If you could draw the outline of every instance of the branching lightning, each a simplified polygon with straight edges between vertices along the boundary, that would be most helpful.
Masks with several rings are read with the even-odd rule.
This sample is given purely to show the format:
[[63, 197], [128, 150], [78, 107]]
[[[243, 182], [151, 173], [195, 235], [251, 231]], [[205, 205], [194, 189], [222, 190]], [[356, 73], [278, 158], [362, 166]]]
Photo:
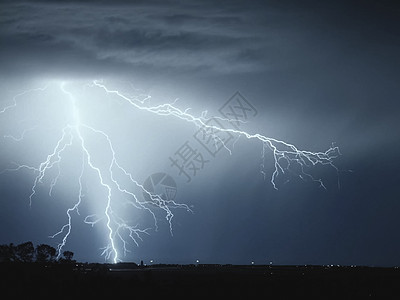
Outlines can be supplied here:
[[[213, 132], [226, 132], [251, 139], [259, 140], [262, 144], [262, 157], [264, 162], [265, 156], [265, 152], [267, 148], [271, 150], [273, 154], [275, 168], [272, 174], [270, 181], [274, 188], [278, 189], [275, 182], [278, 175], [293, 171], [290, 166], [293, 164], [300, 166], [301, 171], [294, 175], [304, 179], [309, 179], [313, 181], [318, 182], [321, 187], [326, 188], [321, 179], [315, 179], [311, 174], [307, 173], [306, 168], [319, 164], [324, 165], [329, 165], [339, 172], [338, 168], [334, 165], [334, 161], [340, 154], [339, 148], [336, 145], [323, 152], [315, 152], [300, 150], [295, 146], [286, 142], [265, 136], [258, 133], [250, 133], [243, 131], [230, 128], [224, 128], [207, 124], [208, 119], [206, 116], [206, 112], [202, 113], [200, 117], [195, 116], [189, 113], [189, 109], [183, 110], [178, 108], [173, 104], [167, 103], [156, 106], [143, 106], [141, 103], [122, 94], [116, 90], [110, 90], [103, 84], [95, 80], [93, 84], [102, 89], [108, 94], [112, 94], [117, 96], [126, 101], [136, 109], [144, 110], [150, 113], [162, 116], [172, 116], [193, 124], [199, 128], [209, 129]], [[231, 155], [231, 151], [215, 133], [212, 137], [220, 142]], [[266, 174], [262, 167], [261, 173], [266, 177]], [[218, 118], [228, 122], [233, 120]]]
[[[59, 138], [44, 160], [37, 166], [13, 163], [14, 167], [3, 170], [0, 174], [10, 171], [29, 170], [34, 173], [34, 177], [28, 204], [32, 205], [38, 191], [38, 186], [44, 182], [45, 177], [51, 177], [49, 192], [50, 197], [54, 188], [59, 182], [61, 171], [60, 165], [66, 152], [73, 147], [78, 148], [80, 153], [79, 175], [77, 181], [79, 189], [74, 204], [66, 210], [66, 222], [55, 234], [51, 235], [52, 238], [61, 237], [61, 241], [57, 248], [59, 257], [72, 231], [73, 220], [76, 215], [80, 215], [79, 209], [85, 198], [83, 183], [85, 175], [89, 172], [94, 173], [101, 188], [103, 195], [104, 210], [101, 216], [94, 214], [87, 215], [84, 219], [85, 223], [95, 227], [101, 221], [105, 223], [108, 243], [102, 250], [105, 259], [115, 263], [121, 260], [129, 251], [129, 240], [137, 245], [143, 236], [150, 233], [151, 227], [141, 228], [139, 224], [132, 225], [115, 211], [116, 194], [121, 194], [125, 196], [129, 205], [136, 209], [142, 210], [153, 218], [154, 229], [159, 229], [155, 210], [161, 211], [169, 225], [171, 236], [173, 232], [173, 210], [178, 208], [192, 211], [187, 205], [170, 200], [163, 199], [159, 196], [148, 191], [119, 163], [118, 156], [111, 138], [106, 132], [85, 123], [81, 118], [78, 103], [73, 93], [69, 91], [67, 83], [61, 83], [58, 87], [61, 95], [68, 100], [70, 117], [59, 133]], [[142, 100], [126, 96], [117, 90], [110, 89], [100, 81], [93, 81], [88, 87], [94, 89], [99, 89], [110, 97], [116, 97], [128, 105], [134, 110], [139, 110], [156, 116], [177, 118], [198, 128], [208, 129], [212, 132], [228, 132], [233, 135], [260, 142], [262, 146], [261, 160], [262, 158], [261, 172], [266, 179], [267, 175], [264, 165], [267, 151], [272, 151], [274, 166], [270, 181], [274, 188], [278, 189], [276, 181], [278, 177], [290, 173], [304, 180], [311, 180], [317, 182], [321, 187], [325, 188], [323, 181], [315, 178], [307, 171], [312, 167], [319, 165], [328, 165], [339, 171], [333, 161], [340, 155], [339, 148], [334, 145], [324, 152], [315, 152], [300, 150], [295, 146], [286, 142], [257, 133], [252, 133], [231, 128], [224, 128], [209, 124], [206, 111], [199, 116], [192, 115], [188, 109], [183, 110], [177, 107], [175, 102], [153, 106], [149, 104], [149, 96]], [[93, 158], [95, 154], [87, 144], [87, 133], [106, 143], [109, 154], [107, 161], [107, 168], [98, 165]], [[18, 108], [19, 98], [28, 96], [32, 93], [44, 92], [49, 86], [25, 91], [13, 97], [12, 103], [0, 110], [1, 115]], [[26, 128], [19, 136], [7, 135], [3, 136], [17, 142], [21, 142], [30, 131], [34, 131], [36, 127]], [[122, 182], [121, 177], [142, 193], [147, 193], [149, 201], [141, 198], [131, 189], [126, 188]], [[221, 143], [227, 151], [232, 152], [216, 134], [211, 133], [213, 139]], [[228, 122], [231, 120], [218, 118], [222, 121]]]

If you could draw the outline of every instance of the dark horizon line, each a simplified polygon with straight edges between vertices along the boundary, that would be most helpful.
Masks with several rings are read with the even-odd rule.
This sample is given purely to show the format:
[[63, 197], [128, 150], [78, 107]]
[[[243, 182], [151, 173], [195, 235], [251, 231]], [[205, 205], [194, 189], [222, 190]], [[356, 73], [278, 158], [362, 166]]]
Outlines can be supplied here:
[[75, 266], [94, 265], [108, 266], [109, 267], [115, 266], [120, 268], [124, 265], [137, 268], [166, 267], [240, 267], [261, 268], [266, 267], [271, 269], [274, 268], [323, 268], [327, 269], [352, 268], [387, 269], [400, 269], [400, 266], [390, 266], [368, 265], [351, 265], [329, 264], [255, 264], [250, 264], [210, 263], [186, 263], [182, 264], [176, 263], [158, 263], [142, 264], [131, 261], [113, 263], [111, 262], [81, 262], [72, 260], [72, 261], [57, 261], [40, 262], [34, 261], [29, 262], [15, 261], [0, 261], [0, 264], [21, 265], [53, 265], [74, 264]]

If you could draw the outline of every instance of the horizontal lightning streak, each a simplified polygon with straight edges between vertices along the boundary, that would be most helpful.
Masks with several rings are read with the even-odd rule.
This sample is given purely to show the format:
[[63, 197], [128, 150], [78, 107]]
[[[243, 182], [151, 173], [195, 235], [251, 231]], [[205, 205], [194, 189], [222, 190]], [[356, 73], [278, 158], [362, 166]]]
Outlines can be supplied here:
[[[93, 85], [102, 89], [108, 94], [115, 95], [126, 101], [135, 108], [144, 111], [161, 116], [172, 116], [193, 124], [198, 128], [210, 129], [211, 132], [226, 132], [240, 136], [244, 136], [248, 139], [254, 139], [260, 141], [263, 146], [263, 153], [262, 158], [265, 159], [265, 147], [267, 147], [272, 151], [274, 159], [274, 164], [275, 168], [272, 174], [270, 181], [274, 188], [278, 189], [275, 182], [278, 175], [289, 171], [288, 167], [284, 167], [280, 160], [286, 161], [289, 166], [293, 163], [298, 163], [303, 171], [297, 175], [301, 178], [307, 177], [313, 181], [318, 182], [321, 187], [325, 188], [321, 179], [316, 179], [310, 174], [306, 172], [304, 168], [310, 166], [314, 166], [318, 164], [325, 165], [329, 165], [339, 172], [338, 168], [334, 165], [334, 161], [340, 154], [339, 148], [333, 145], [327, 150], [323, 152], [313, 152], [304, 150], [300, 150], [295, 146], [284, 141], [262, 135], [258, 133], [249, 133], [245, 131], [229, 128], [224, 128], [214, 125], [206, 124], [210, 119], [206, 117], [206, 113], [204, 111], [199, 118], [189, 113], [189, 109], [182, 110], [174, 106], [174, 103], [166, 103], [155, 106], [143, 106], [143, 103], [130, 98], [124, 95], [117, 90], [113, 90], [109, 89], [103, 84], [98, 81], [93, 81]], [[212, 138], [217, 139], [230, 154], [232, 152], [216, 134], [211, 134]], [[232, 121], [232, 120], [220, 118], [224, 121]], [[264, 177], [266, 173], [262, 170]]]

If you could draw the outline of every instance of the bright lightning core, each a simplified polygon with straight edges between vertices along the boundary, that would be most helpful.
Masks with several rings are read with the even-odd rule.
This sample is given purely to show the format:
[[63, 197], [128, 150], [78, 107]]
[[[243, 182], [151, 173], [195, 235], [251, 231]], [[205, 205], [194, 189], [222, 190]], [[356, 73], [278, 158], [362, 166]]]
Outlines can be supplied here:
[[[12, 124], [8, 133], [4, 133], [4, 141], [17, 149], [24, 149], [25, 153], [20, 152], [20, 157], [12, 162], [2, 173], [13, 172], [29, 172], [33, 179], [28, 198], [30, 206], [45, 193], [52, 197], [57, 197], [63, 187], [69, 187], [74, 191], [69, 194], [63, 222], [51, 237], [58, 240], [58, 254], [60, 255], [74, 229], [74, 223], [79, 219], [91, 226], [102, 226], [106, 233], [106, 240], [102, 253], [108, 261], [118, 262], [130, 251], [132, 243], [137, 245], [142, 238], [153, 230], [157, 230], [160, 222], [166, 223], [172, 235], [174, 211], [180, 209], [191, 211], [187, 205], [163, 199], [146, 191], [136, 177], [141, 170], [136, 170], [134, 175], [131, 170], [136, 168], [131, 163], [140, 161], [151, 146], [152, 132], [158, 131], [151, 122], [156, 118], [162, 123], [172, 119], [181, 122], [183, 126], [198, 128], [204, 127], [218, 131], [222, 130], [247, 139], [259, 141], [262, 148], [262, 160], [267, 150], [273, 152], [274, 168], [271, 172], [270, 183], [277, 189], [276, 178], [286, 173], [293, 173], [303, 179], [309, 179], [324, 187], [322, 180], [312, 176], [307, 170], [316, 165], [328, 165], [337, 170], [332, 161], [340, 154], [336, 146], [322, 152], [303, 151], [288, 143], [256, 133], [241, 131], [228, 127], [223, 128], [207, 125], [207, 117], [205, 113], [198, 116], [191, 114], [188, 109], [182, 110], [174, 103], [151, 104], [147, 96], [133, 97], [119, 91], [111, 89], [101, 82], [94, 81], [86, 84], [59, 82], [51, 82], [41, 87], [21, 92], [0, 109], [0, 116], [8, 124]], [[26, 157], [26, 146], [34, 147]], [[135, 141], [127, 141], [127, 137], [135, 136]], [[148, 193], [149, 197], [145, 200], [142, 193]], [[263, 169], [263, 174], [267, 177], [267, 171]], [[151, 128], [144, 132], [143, 127]], [[221, 120], [229, 124], [228, 120]]]

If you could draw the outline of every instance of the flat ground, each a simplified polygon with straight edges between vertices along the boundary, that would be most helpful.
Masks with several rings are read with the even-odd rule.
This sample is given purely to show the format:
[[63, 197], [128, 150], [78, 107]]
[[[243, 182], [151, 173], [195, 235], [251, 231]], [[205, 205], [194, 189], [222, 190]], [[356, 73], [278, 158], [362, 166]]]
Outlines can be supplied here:
[[1, 294], [8, 297], [15, 296], [43, 296], [47, 298], [52, 297], [59, 299], [88, 296], [92, 299], [97, 296], [107, 297], [126, 296], [180, 296], [191, 297], [232, 295], [237, 296], [254, 296], [268, 298], [281, 298], [306, 296], [325, 299], [329, 298], [336, 299], [372, 298], [400, 299], [400, 269], [395, 268], [348, 267], [328, 266], [258, 266], [212, 265], [163, 265], [139, 267], [135, 264], [57, 264], [49, 265], [6, 263], [1, 263]]

